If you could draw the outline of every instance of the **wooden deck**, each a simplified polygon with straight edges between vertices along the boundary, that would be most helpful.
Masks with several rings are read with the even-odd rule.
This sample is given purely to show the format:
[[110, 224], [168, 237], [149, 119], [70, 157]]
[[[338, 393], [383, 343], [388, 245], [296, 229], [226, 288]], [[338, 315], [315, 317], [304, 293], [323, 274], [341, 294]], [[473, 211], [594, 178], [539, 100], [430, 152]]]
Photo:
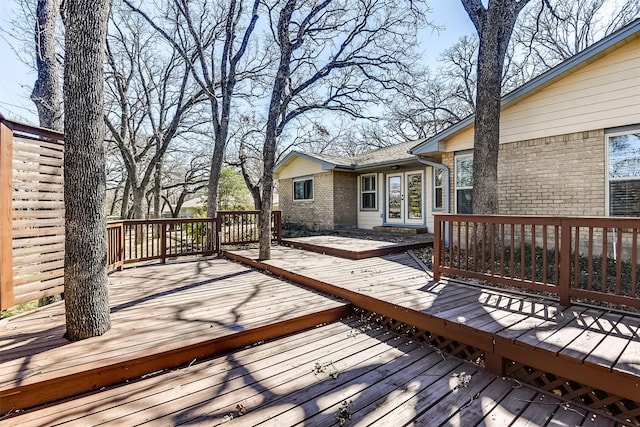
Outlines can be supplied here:
[[[520, 296], [448, 281], [434, 282], [418, 260], [406, 253], [354, 261], [283, 247], [272, 248], [272, 261], [255, 262], [257, 253], [253, 250], [231, 251], [226, 256], [273, 272], [323, 292], [343, 298], [362, 308], [414, 326], [432, 336], [439, 336], [472, 348], [483, 357], [487, 368], [499, 374], [511, 374], [520, 378], [532, 375], [530, 367], [543, 373], [537, 380], [550, 382], [547, 386], [568, 399], [594, 394], [592, 388], [633, 401], [626, 410], [640, 422], [640, 381], [640, 319], [636, 316], [577, 305], [563, 308], [555, 302], [529, 296]], [[567, 387], [566, 379], [588, 387]], [[556, 379], [548, 380], [550, 372]]]
[[370, 238], [358, 237], [349, 237], [333, 235], [323, 235], [319, 236], [314, 236], [294, 238], [287, 238], [282, 240], [282, 244], [291, 247], [349, 259], [356, 260], [404, 252], [408, 250], [421, 248], [432, 244], [432, 238], [426, 235], [422, 236], [399, 236], [394, 240], [390, 234], [391, 240], [377, 240], [373, 234]]
[[352, 312], [348, 304], [269, 276], [235, 263], [219, 259], [202, 259], [195, 262], [184, 262], [127, 269], [110, 276], [110, 296], [112, 328], [103, 336], [72, 343], [64, 339], [64, 305], [60, 303], [2, 321], [0, 327], [0, 414], [42, 404], [137, 378], [152, 372], [178, 366], [248, 345], [258, 341], [277, 337], [325, 322], [334, 321]]
[[443, 354], [379, 327], [352, 318], [251, 347], [167, 373], [110, 389], [26, 414], [0, 423], [6, 425], [18, 421], [20, 426], [89, 425], [144, 425], [239, 426], [289, 426], [293, 425], [316, 426], [340, 425], [340, 418], [349, 426], [448, 425], [452, 426], [561, 425], [614, 426], [615, 422], [600, 415], [564, 402], [513, 381], [494, 376], [477, 366]]

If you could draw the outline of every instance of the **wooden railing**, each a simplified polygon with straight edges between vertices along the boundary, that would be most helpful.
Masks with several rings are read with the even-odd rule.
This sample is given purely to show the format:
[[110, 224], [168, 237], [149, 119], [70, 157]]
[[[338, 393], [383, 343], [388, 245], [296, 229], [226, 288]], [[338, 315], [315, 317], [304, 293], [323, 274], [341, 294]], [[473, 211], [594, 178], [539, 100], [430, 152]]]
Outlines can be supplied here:
[[[164, 263], [169, 258], [198, 255], [211, 255], [220, 252], [223, 245], [241, 245], [259, 242], [258, 211], [219, 211], [216, 218], [162, 219], [110, 221], [107, 226], [107, 261], [109, 270], [122, 269], [125, 264], [144, 261], [159, 260]], [[272, 240], [281, 242], [281, 211], [273, 211], [272, 216]]]
[[467, 277], [485, 281], [550, 293], [558, 296], [562, 305], [569, 305], [573, 297], [584, 301], [597, 301], [640, 308], [640, 275], [638, 271], [640, 220], [629, 218], [532, 217], [526, 216], [492, 216], [435, 214], [434, 241], [434, 274], [437, 281], [442, 274]]

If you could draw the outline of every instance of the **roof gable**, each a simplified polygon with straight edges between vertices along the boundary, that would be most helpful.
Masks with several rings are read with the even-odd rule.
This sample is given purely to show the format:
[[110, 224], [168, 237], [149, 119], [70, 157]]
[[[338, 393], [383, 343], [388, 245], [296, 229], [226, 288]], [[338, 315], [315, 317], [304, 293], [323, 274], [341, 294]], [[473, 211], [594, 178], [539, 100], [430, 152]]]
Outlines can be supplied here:
[[[502, 97], [501, 104], [502, 109], [520, 102], [558, 81], [576, 72], [624, 45], [640, 37], [640, 19], [636, 19], [626, 26], [595, 43], [567, 60], [561, 63]], [[475, 123], [475, 116], [471, 115], [430, 138], [414, 146], [409, 152], [416, 155], [431, 153], [439, 143], [467, 129]]]

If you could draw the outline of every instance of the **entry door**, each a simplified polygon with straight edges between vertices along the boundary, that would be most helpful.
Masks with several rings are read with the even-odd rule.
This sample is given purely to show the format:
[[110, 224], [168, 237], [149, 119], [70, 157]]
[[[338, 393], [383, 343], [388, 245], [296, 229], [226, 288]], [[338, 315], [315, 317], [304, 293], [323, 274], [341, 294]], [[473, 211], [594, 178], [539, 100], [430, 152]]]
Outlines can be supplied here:
[[424, 220], [423, 215], [424, 207], [423, 203], [424, 179], [422, 171], [413, 171], [409, 172], [392, 174], [387, 175], [387, 207], [386, 222], [392, 224], [423, 224]]

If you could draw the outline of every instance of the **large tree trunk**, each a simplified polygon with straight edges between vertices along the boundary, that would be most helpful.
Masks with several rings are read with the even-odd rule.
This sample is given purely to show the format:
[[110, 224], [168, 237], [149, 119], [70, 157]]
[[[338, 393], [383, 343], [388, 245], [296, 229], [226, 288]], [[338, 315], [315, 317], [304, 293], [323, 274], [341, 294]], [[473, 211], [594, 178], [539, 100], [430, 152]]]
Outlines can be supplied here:
[[106, 260], [106, 221], [105, 210], [106, 186], [103, 111], [104, 107], [103, 90], [103, 66], [109, 5], [110, 1], [66, 0], [65, 66], [64, 74], [65, 142], [65, 245], [66, 338], [75, 341], [104, 334], [110, 327], [110, 313], [108, 299]]
[[505, 56], [510, 39], [518, 14], [529, 0], [491, 0], [486, 9], [481, 0], [462, 0], [463, 5], [476, 28], [480, 41], [479, 48], [474, 138], [473, 175], [473, 214], [495, 214], [499, 213], [498, 197], [499, 193], [497, 175], [500, 127], [501, 82]]
[[259, 252], [259, 260], [267, 260], [271, 258], [271, 219], [273, 200], [273, 178], [278, 132], [278, 119], [287, 108], [284, 98], [284, 92], [291, 75], [290, 65], [293, 48], [289, 38], [289, 26], [291, 22], [291, 18], [296, 6], [296, 0], [289, 0], [280, 12], [277, 37], [279, 42], [280, 52], [280, 59], [278, 68], [275, 78], [270, 103], [263, 149], [262, 205], [260, 213]]

